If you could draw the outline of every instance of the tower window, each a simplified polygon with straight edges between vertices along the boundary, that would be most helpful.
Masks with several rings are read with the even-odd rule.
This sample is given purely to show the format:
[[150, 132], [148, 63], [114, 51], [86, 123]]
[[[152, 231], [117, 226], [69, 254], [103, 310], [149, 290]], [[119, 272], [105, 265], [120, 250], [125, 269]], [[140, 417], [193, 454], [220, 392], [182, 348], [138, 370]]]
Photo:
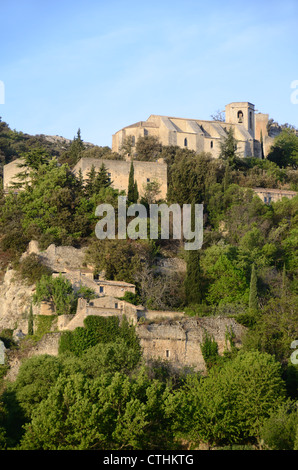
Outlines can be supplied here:
[[210, 147], [213, 148], [213, 141], [210, 142]]
[[166, 357], [169, 358], [170, 356], [170, 351], [168, 350], [166, 350]]
[[240, 109], [240, 112], [239, 110], [237, 114], [238, 122], [238, 123], [242, 123], [243, 121], [243, 113]]
[[184, 140], [184, 146], [187, 147], [188, 146], [188, 142], [186, 137]]

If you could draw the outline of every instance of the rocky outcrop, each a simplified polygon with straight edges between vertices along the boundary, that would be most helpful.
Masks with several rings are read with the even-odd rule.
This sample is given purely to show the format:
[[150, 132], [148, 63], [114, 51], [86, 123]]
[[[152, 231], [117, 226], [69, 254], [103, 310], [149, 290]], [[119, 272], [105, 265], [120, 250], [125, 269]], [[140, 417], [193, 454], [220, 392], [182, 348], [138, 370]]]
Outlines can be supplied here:
[[[26, 333], [28, 329], [28, 318], [32, 296], [35, 289], [35, 285], [28, 286], [17, 278], [17, 272], [10, 268], [5, 274], [3, 282], [0, 285], [0, 331], [7, 328], [12, 330], [19, 329]], [[37, 307], [33, 306], [33, 313], [37, 313]]]

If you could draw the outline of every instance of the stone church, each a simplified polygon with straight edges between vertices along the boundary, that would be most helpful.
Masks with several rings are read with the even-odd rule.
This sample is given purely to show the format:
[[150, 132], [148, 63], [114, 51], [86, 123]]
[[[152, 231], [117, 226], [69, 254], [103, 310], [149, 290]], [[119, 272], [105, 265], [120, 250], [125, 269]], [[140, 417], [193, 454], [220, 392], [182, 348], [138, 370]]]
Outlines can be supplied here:
[[237, 141], [237, 152], [242, 157], [253, 157], [261, 158], [262, 154], [267, 155], [273, 140], [268, 134], [267, 125], [269, 118], [268, 114], [256, 113], [254, 104], [247, 102], [233, 102], [225, 106], [225, 121], [189, 119], [157, 115], [152, 115], [145, 121], [141, 121], [123, 128], [114, 134], [112, 140], [112, 150], [119, 153], [126, 138], [130, 137], [132, 141], [132, 145], [135, 145], [139, 137], [152, 136], [157, 137], [161, 144], [167, 146], [178, 146], [182, 148], [187, 148], [199, 153], [203, 151], [210, 153], [214, 158], [218, 158], [220, 151], [220, 144], [227, 136], [227, 131], [232, 127], [234, 131], [234, 136]]

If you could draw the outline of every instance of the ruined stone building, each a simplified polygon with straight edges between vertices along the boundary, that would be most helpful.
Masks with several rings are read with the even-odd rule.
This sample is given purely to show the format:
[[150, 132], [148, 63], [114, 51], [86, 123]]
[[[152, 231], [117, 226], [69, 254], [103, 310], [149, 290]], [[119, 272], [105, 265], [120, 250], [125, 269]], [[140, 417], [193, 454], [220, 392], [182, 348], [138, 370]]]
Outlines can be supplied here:
[[[127, 194], [131, 161], [88, 158], [82, 158], [75, 166], [73, 170], [74, 174], [78, 176], [80, 169], [82, 173], [83, 178], [85, 181], [93, 165], [95, 169], [98, 172], [103, 163], [106, 168], [109, 176], [112, 183], [112, 187], [120, 191], [125, 191]], [[148, 183], [156, 181], [160, 186], [160, 190], [159, 199], [166, 199], [167, 193], [167, 167], [162, 158], [156, 162], [150, 162], [134, 160], [133, 164], [134, 168], [134, 178], [137, 182], [139, 195], [143, 196]]]
[[204, 151], [210, 153], [214, 158], [218, 158], [220, 151], [220, 144], [227, 136], [227, 132], [231, 127], [234, 131], [234, 136], [237, 141], [237, 151], [241, 157], [249, 157], [253, 156], [261, 158], [262, 152], [262, 141], [264, 155], [266, 156], [273, 141], [273, 138], [269, 136], [267, 126], [269, 119], [268, 114], [256, 113], [254, 104], [247, 102], [233, 102], [225, 106], [225, 122], [221, 121], [194, 119], [188, 119], [175, 117], [156, 115], [150, 115], [146, 121], [141, 121], [123, 128], [114, 134], [112, 140], [112, 150], [119, 153], [123, 143], [128, 136], [132, 139], [132, 144], [135, 145], [139, 137], [152, 136], [157, 137], [161, 144], [167, 146], [172, 145], [190, 149], [196, 152], [200, 152]]

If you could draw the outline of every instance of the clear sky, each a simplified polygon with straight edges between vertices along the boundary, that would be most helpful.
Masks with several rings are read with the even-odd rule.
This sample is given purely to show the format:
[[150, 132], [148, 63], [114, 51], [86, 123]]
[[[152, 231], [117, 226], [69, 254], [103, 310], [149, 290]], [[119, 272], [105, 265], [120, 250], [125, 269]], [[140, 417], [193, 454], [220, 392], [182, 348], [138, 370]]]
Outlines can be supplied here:
[[60, 135], [72, 139], [80, 127], [83, 140], [104, 146], [112, 144], [112, 134], [123, 127], [148, 118], [152, 113], [187, 118], [206, 119], [232, 101], [251, 101], [259, 112], [267, 113], [280, 124], [287, 122], [298, 127], [298, 104], [291, 103], [291, 83], [298, 78], [298, 0], [237, 0], [185, 0], [181, 1], [157, 0], [144, 1], [124, 0], [0, 0], [0, 80], [5, 86], [5, 103], [0, 105], [0, 116], [14, 129], [32, 134]]

